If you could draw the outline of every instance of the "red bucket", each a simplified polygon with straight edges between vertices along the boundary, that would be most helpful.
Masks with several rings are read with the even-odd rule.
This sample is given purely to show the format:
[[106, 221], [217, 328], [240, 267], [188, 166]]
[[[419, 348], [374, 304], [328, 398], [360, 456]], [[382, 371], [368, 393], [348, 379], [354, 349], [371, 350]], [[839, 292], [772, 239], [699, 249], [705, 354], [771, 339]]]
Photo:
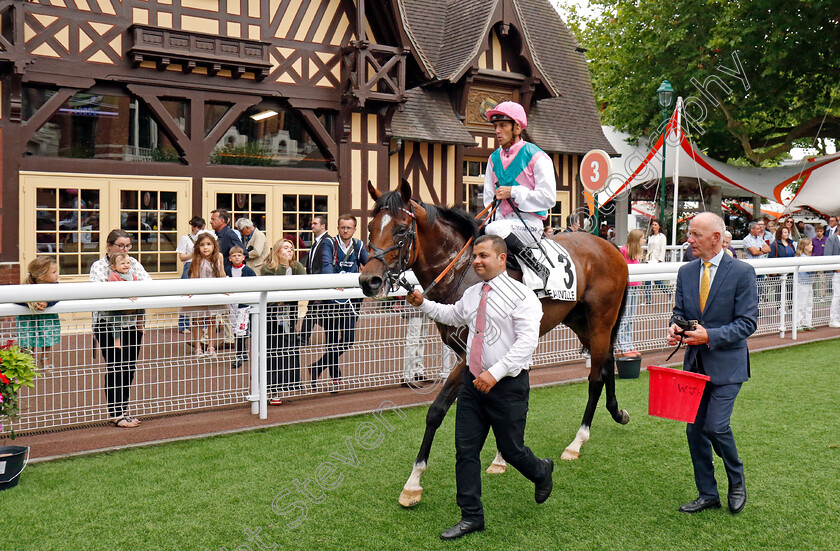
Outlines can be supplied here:
[[708, 376], [676, 369], [653, 366], [647, 366], [650, 374], [649, 385], [649, 415], [690, 423], [694, 422], [704, 390], [706, 382], [710, 380]]

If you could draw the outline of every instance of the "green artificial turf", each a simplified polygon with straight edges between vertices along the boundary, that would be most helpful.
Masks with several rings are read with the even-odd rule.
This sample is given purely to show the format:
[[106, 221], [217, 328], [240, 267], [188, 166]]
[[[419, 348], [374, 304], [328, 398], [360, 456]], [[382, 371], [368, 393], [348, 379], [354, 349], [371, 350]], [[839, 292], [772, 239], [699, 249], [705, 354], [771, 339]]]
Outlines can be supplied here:
[[[677, 506], [696, 497], [683, 423], [647, 416], [647, 378], [616, 381], [619, 404], [631, 413], [630, 425], [614, 424], [602, 405], [596, 414], [591, 436], [577, 462], [559, 461], [559, 456], [576, 433], [586, 400], [587, 385], [579, 384], [532, 390], [526, 442], [539, 456], [553, 456], [556, 461], [554, 494], [543, 506], [533, 502], [533, 485], [513, 470], [503, 475], [482, 475], [487, 531], [452, 542], [441, 542], [437, 535], [460, 518], [455, 501], [453, 412], [446, 418], [433, 447], [421, 504], [405, 510], [396, 503], [422, 437], [426, 408], [403, 409], [406, 419], [393, 412], [275, 428], [43, 463], [27, 467], [17, 488], [0, 492], [0, 548], [4, 550], [214, 550], [301, 549], [646, 549], [840, 549], [840, 431], [838, 425], [840, 340], [833, 340], [752, 355], [752, 380], [743, 387], [733, 418], [733, 427], [746, 471], [748, 502], [744, 512], [733, 517], [726, 508], [690, 515], [678, 513]], [[482, 455], [486, 466], [495, 454], [492, 436]], [[725, 500], [726, 478], [718, 459], [718, 478]], [[295, 490], [308, 479], [311, 497], [305, 498]], [[317, 491], [316, 476], [330, 489]], [[247, 538], [258, 531], [262, 545]]]

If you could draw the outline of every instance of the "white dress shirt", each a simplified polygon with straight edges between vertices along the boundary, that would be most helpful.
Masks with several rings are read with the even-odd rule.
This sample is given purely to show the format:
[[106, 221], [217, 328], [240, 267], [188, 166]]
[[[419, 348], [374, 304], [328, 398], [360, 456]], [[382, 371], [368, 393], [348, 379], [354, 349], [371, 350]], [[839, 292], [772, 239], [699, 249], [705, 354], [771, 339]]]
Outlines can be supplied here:
[[[716, 272], [725, 253], [723, 249], [708, 261], [711, 262], [710, 271], [710, 289], [713, 282]], [[698, 293], [702, 282], [702, 278], [704, 269], [705, 269], [703, 265], [705, 261], [700, 259], [701, 264], [700, 267], [700, 278], [698, 281]]]
[[[497, 381], [506, 376], [514, 377], [530, 367], [533, 354], [538, 344], [540, 323], [543, 314], [541, 303], [532, 290], [511, 278], [504, 272], [488, 282], [491, 288], [487, 297], [485, 338], [482, 359], [482, 371], [489, 371]], [[467, 289], [461, 299], [454, 304], [439, 304], [426, 298], [419, 308], [433, 319], [447, 326], [469, 326], [469, 334], [465, 349], [469, 352], [475, 331], [475, 320], [481, 296], [482, 282]]]
[[661, 233], [653, 234], [648, 237], [648, 242], [647, 263], [655, 263], [664, 262], [667, 243], [665, 235]]

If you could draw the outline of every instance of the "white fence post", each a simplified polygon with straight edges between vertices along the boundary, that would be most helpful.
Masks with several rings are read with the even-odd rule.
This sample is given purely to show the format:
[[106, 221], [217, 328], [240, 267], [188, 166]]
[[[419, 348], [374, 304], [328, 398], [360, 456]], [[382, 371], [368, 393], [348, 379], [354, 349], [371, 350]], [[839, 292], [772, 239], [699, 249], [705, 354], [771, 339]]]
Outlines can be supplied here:
[[259, 307], [260, 311], [258, 347], [259, 346], [258, 360], [259, 388], [259, 419], [267, 419], [267, 317], [268, 313], [267, 302], [267, 292], [264, 291], [260, 293]]

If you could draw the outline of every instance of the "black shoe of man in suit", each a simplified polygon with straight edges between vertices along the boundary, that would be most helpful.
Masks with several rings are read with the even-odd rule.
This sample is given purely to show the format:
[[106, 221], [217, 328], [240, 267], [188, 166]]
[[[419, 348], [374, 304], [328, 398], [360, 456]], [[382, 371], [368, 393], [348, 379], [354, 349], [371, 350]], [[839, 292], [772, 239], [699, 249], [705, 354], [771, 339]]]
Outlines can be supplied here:
[[551, 493], [553, 488], [553, 482], [552, 475], [554, 468], [554, 463], [552, 458], [545, 458], [540, 461], [546, 466], [547, 470], [546, 476], [535, 484], [535, 500], [537, 504], [541, 504], [547, 500]]
[[679, 509], [680, 512], [689, 513], [696, 513], [708, 509], [717, 509], [721, 507], [720, 499], [710, 499], [699, 497], [696, 499], [683, 505]]
[[736, 484], [730, 485], [728, 493], [728, 505], [731, 513], [736, 514], [743, 510], [747, 497], [744, 483]]
[[456, 525], [440, 534], [440, 538], [443, 540], [454, 540], [474, 532], [480, 532], [485, 530], [485, 525], [483, 520], [473, 521], [465, 520], [461, 519]]

